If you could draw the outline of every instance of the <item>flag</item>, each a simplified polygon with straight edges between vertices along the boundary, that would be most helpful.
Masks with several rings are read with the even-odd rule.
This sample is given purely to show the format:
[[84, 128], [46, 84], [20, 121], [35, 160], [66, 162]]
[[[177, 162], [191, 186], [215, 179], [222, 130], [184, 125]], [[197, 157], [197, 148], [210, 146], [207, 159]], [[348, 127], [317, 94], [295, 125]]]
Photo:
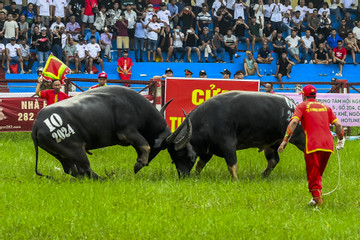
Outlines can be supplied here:
[[49, 81], [60, 80], [62, 85], [63, 83], [64, 85], [64, 81], [66, 78], [66, 74], [67, 74], [71, 73], [71, 69], [60, 60], [56, 57], [51, 54], [50, 54], [49, 58], [48, 58], [44, 69], [42, 75], [45, 79]]

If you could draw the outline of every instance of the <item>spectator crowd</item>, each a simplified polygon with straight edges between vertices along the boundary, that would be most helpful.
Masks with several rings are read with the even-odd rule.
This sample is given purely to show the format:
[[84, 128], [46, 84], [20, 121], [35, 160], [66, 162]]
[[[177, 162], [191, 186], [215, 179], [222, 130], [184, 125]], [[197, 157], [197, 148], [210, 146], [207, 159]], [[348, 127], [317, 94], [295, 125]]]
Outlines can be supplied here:
[[[16, 1], [7, 6], [0, 2], [0, 44], [1, 64], [4, 69], [7, 64], [7, 73], [11, 73], [9, 67], [12, 62], [19, 63], [21, 69], [20, 73], [30, 73], [34, 61], [39, 61], [39, 67], [44, 65], [50, 53], [68, 64], [72, 61], [75, 66], [74, 73], [94, 73], [94, 63], [100, 64], [101, 70], [104, 71], [104, 61], [112, 61], [111, 50], [115, 41], [119, 57], [126, 58], [118, 61], [118, 71], [126, 77], [130, 75], [131, 65], [127, 59], [128, 51], [135, 51], [135, 62], [165, 62], [208, 62], [225, 63], [225, 54], [229, 54], [230, 63], [240, 56], [238, 51], [245, 51], [243, 76], [256, 74], [260, 77], [258, 63], [269, 64], [275, 59], [271, 54], [272, 51], [276, 53], [277, 65], [276, 76], [281, 83], [283, 75], [288, 77], [294, 64], [339, 64], [337, 76], [341, 76], [346, 56], [351, 55], [353, 64], [357, 65], [355, 54], [360, 53], [360, 15], [354, 0], [331, 0], [329, 5], [326, 1], [299, 0], [294, 10], [289, 0], [170, 0], [166, 3], [159, 0], [72, 0], [68, 1], [54, 0], [28, 0], [26, 8]], [[336, 19], [340, 25], [337, 29], [331, 19]], [[261, 47], [256, 48], [256, 43], [261, 43]], [[246, 46], [241, 50], [238, 46]], [[354, 20], [351, 14], [356, 14]], [[239, 45], [240, 41], [246, 44]]]

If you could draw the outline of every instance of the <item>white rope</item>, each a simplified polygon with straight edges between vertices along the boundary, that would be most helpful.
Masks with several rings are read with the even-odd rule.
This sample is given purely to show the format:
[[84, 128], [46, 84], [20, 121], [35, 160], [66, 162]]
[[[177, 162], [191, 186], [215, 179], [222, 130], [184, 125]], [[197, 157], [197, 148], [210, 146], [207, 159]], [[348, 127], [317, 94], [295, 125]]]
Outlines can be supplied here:
[[331, 191], [327, 193], [322, 194], [323, 196], [328, 195], [332, 193], [337, 190], [340, 185], [341, 173], [341, 161], [339, 153], [339, 150], [337, 150], [338, 164], [339, 167], [338, 180], [337, 186]]

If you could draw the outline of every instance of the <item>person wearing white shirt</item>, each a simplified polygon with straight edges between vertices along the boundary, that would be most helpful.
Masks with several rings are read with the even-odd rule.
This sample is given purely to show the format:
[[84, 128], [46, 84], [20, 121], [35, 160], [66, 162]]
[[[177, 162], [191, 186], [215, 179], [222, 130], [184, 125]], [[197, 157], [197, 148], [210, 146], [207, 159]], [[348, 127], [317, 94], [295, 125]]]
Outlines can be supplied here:
[[281, 25], [282, 21], [282, 14], [281, 10], [282, 8], [282, 4], [278, 2], [280, 1], [278, 0], [274, 0], [276, 1], [272, 4], [270, 6], [272, 14], [270, 19], [273, 27], [276, 31], [282, 31]]
[[319, 15], [322, 16], [324, 11], [325, 13], [326, 11], [326, 14], [329, 18], [330, 16], [330, 10], [328, 6], [328, 4], [329, 3], [325, 2], [323, 3], [323, 7], [319, 9]]
[[340, 2], [343, 8], [343, 12], [345, 13], [347, 11], [351, 13], [356, 13], [356, 10], [354, 9], [355, 5], [355, 0], [341, 0]]
[[8, 69], [6, 73], [9, 74], [10, 74], [10, 62], [19, 62], [20, 64], [21, 70], [21, 74], [23, 74], [25, 73], [23, 69], [23, 59], [21, 55], [20, 48], [20, 47], [17, 43], [16, 45], [16, 40], [15, 38], [11, 38], [11, 42], [7, 44], [6, 43], [6, 48], [7, 64]]
[[161, 26], [162, 27], [169, 25], [170, 23], [171, 14], [169, 10], [166, 9], [166, 5], [165, 3], [161, 3], [160, 8], [160, 9], [157, 13], [158, 18]]
[[291, 5], [289, 0], [285, 0], [284, 5], [282, 5], [281, 10], [282, 14], [285, 15], [283, 14], [288, 13], [291, 17], [292, 15], [292, 11], [293, 9]]
[[[146, 25], [152, 20], [152, 16], [157, 14], [155, 12], [155, 11], [152, 5], [153, 4], [149, 4], [147, 9], [145, 13], [143, 13], [144, 17], [144, 24]], [[143, 29], [145, 30], [145, 41], [147, 38], [148, 31], [147, 28]]]
[[314, 8], [314, 4], [311, 2], [309, 2], [308, 5], [308, 11], [306, 16], [307, 20], [313, 13], [316, 8]]
[[74, 46], [76, 46], [79, 59], [79, 69], [81, 72], [81, 63], [84, 62], [84, 73], [88, 73], [86, 69], [88, 64], [88, 59], [86, 55], [87, 47], [86, 43], [85, 45], [84, 43], [84, 39], [81, 35], [79, 38], [79, 43]]
[[[258, 3], [255, 4], [253, 10], [254, 10], [254, 14], [256, 18], [257, 23], [260, 24], [260, 20], [263, 24], [264, 22], [264, 18], [265, 6], [263, 2], [263, 0], [259, 0]], [[260, 35], [262, 38], [263, 34], [263, 28], [261, 28], [260, 31]]]
[[287, 12], [286, 11], [283, 15], [282, 20], [282, 25], [283, 31], [286, 31], [287, 32], [287, 36], [291, 35], [292, 26], [291, 28], [290, 24], [292, 20], [290, 14]]
[[50, 29], [53, 33], [55, 27], [58, 27], [60, 30], [60, 27], [65, 27], [64, 23], [61, 22], [61, 17], [56, 17], [56, 21], [53, 23], [52, 24], [50, 28]]
[[55, 17], [59, 17], [63, 19], [66, 19], [66, 14], [68, 3], [68, 1], [64, 0], [53, 0], [51, 5], [52, 9], [53, 16]]
[[[288, 48], [288, 53], [293, 57], [296, 59], [297, 63], [299, 63], [301, 62], [299, 56], [299, 49], [303, 43], [300, 37], [295, 34], [297, 33], [294, 29], [291, 33], [291, 35], [286, 37], [285, 39], [286, 43], [289, 47]], [[300, 41], [300, 45], [299, 43]]]
[[311, 32], [308, 28], [306, 31], [306, 35], [304, 36], [302, 36], [303, 46], [302, 51], [303, 49], [303, 59], [305, 64], [309, 63], [308, 62], [308, 55], [311, 54], [310, 64], [311, 63], [312, 65], [313, 61], [312, 60], [314, 56], [315, 51], [315, 47], [314, 40], [313, 36], [311, 36]]
[[291, 30], [292, 28], [290, 26], [292, 15], [292, 11], [293, 9], [291, 5], [289, 0], [285, 0], [284, 6], [283, 4], [281, 9], [282, 17], [282, 25], [283, 31], [286, 31], [288, 36], [291, 35]]
[[303, 19], [307, 18], [306, 17], [306, 15], [308, 11], [308, 7], [306, 6], [305, 5], [305, 0], [300, 0], [300, 5], [299, 5], [295, 7], [295, 12], [298, 11], [300, 11], [300, 17]]
[[1, 32], [0, 33], [2, 33], [4, 37], [3, 40], [4, 45], [6, 46], [7, 43], [9, 43], [11, 38], [15, 38], [18, 39], [19, 29], [18, 23], [15, 20], [14, 22], [13, 16], [10, 12], [7, 17], [7, 21], [5, 21], [4, 26]]
[[357, 21], [356, 24], [357, 25], [353, 28], [352, 32], [354, 33], [354, 36], [357, 40], [359, 47], [360, 45], [360, 21]]
[[125, 12], [125, 20], [129, 21], [128, 22], [128, 27], [127, 25], [128, 30], [128, 34], [130, 41], [130, 49], [132, 49], [133, 51], [134, 45], [134, 41], [135, 27], [134, 27], [136, 22], [137, 16], [136, 12], [133, 9], [132, 11], [132, 7], [130, 4], [126, 6], [127, 10]]
[[246, 19], [245, 18], [244, 10], [246, 10], [248, 6], [247, 6], [245, 2], [242, 1], [244, 0], [237, 0], [234, 4], [232, 8], [233, 8], [234, 12], [234, 16], [233, 14], [235, 20], [237, 20], [240, 16], [242, 19]]
[[90, 74], [93, 74], [93, 70], [92, 72], [93, 67], [93, 63], [100, 63], [101, 69], [101, 71], [104, 71], [104, 63], [100, 56], [101, 49], [99, 44], [97, 43], [96, 42], [96, 38], [95, 36], [91, 36], [90, 39], [90, 43], [87, 44], [86, 55], [87, 55], [89, 60], [89, 64]]
[[267, 4], [265, 4], [264, 9], [264, 16], [265, 22], [262, 22], [264, 26], [264, 23], [267, 23], [269, 20], [270, 22], [270, 20], [272, 13], [272, 8], [269, 6], [274, 3], [273, 2], [272, 0], [269, 0]]
[[217, 12], [221, 6], [225, 6], [226, 5], [226, 1], [224, 0], [215, 0], [211, 7], [212, 15], [216, 18], [220, 17], [217, 14]]
[[152, 18], [152, 20], [148, 22], [146, 26], [147, 30], [147, 35], [148, 43], [147, 48], [148, 62], [150, 62], [151, 53], [152, 51], [153, 58], [153, 62], [155, 62], [156, 54], [156, 46], [158, 38], [161, 28], [160, 24], [157, 21], [157, 15], [153, 15]]
[[[181, 32], [181, 27], [178, 25], [174, 31], [173, 36], [173, 55], [175, 59], [175, 62], [183, 62], [183, 60], [186, 54], [186, 50], [183, 46], [184, 37], [184, 33]], [[177, 56], [176, 52], [180, 52], [182, 54], [179, 61], [179, 59]]]
[[292, 24], [292, 28], [297, 31], [298, 35], [301, 36], [301, 34], [302, 28], [306, 27], [303, 25], [303, 17], [302, 19], [300, 11], [296, 11], [294, 16], [291, 19]]
[[40, 16], [41, 16], [41, 22], [45, 24], [47, 26], [49, 26], [50, 18], [52, 16], [52, 12], [51, 8], [52, 0], [37, 0], [36, 4], [37, 6], [37, 15]]

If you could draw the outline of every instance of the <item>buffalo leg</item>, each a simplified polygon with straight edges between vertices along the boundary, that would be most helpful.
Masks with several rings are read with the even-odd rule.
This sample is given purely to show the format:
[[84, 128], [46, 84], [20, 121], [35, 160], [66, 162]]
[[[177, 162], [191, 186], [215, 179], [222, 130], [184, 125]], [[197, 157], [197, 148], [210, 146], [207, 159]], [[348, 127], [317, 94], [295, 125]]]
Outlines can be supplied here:
[[69, 174], [75, 177], [78, 175], [78, 171], [77, 170], [76, 165], [67, 159], [66, 159], [59, 157], [55, 157], [59, 160], [63, 167], [64, 172], [67, 174]]
[[77, 162], [76, 165], [78, 169], [78, 176], [82, 176], [80, 177], [87, 176], [89, 178], [95, 179], [99, 179], [99, 176], [92, 170], [90, 166], [90, 163], [87, 159], [87, 162], [82, 160], [82, 161]]
[[238, 164], [236, 163], [230, 166], [228, 163], [228, 169], [232, 177], [232, 180], [237, 181], [238, 179], [237, 173], [238, 169]]
[[225, 143], [226, 148], [224, 150], [223, 148], [224, 157], [228, 167], [228, 169], [232, 177], [232, 180], [237, 181], [238, 179], [237, 171], [238, 169], [236, 152], [236, 148], [234, 145], [232, 148], [232, 144], [227, 144]]
[[211, 154], [207, 155], [200, 155], [199, 160], [196, 165], [195, 173], [198, 174], [200, 174], [203, 169], [210, 159], [211, 159], [212, 155], [213, 154], [209, 155]]
[[134, 170], [135, 174], [141, 169], [145, 166], [149, 165], [148, 164], [148, 161], [151, 148], [146, 140], [142, 135], [137, 132], [129, 134], [127, 134], [127, 140], [135, 149], [138, 155], [137, 162], [134, 167]]
[[268, 177], [278, 163], [279, 161], [279, 156], [277, 151], [276, 148], [269, 147], [264, 150], [265, 156], [267, 160], [268, 164], [265, 170], [263, 171], [262, 176], [264, 177]]
[[[72, 157], [66, 157], [66, 160], [71, 163], [73, 162], [75, 164], [77, 171], [75, 174], [72, 171], [73, 168], [71, 168], [71, 174], [75, 177], [83, 177], [85, 176], [89, 178], [95, 179], [99, 179], [99, 176], [91, 169], [89, 160], [86, 153], [85, 149], [82, 147], [75, 147], [74, 145], [74, 149], [78, 149], [74, 152]], [[73, 157], [75, 156], [76, 158]]]
[[55, 158], [59, 160], [62, 166], [65, 173], [74, 176], [72, 177], [76, 177], [78, 174], [78, 172], [75, 164], [70, 160], [66, 158], [64, 158], [57, 154], [53, 153], [52, 153]]

